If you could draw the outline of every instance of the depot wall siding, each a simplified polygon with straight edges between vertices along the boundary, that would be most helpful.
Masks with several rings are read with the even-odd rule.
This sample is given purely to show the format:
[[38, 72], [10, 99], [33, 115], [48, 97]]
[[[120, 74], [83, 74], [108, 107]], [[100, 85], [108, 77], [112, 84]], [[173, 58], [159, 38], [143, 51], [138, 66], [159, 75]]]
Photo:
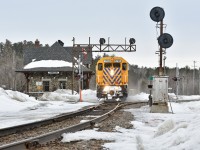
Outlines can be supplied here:
[[[59, 85], [60, 81], [66, 81], [66, 89], [71, 89], [72, 85], [72, 78], [71, 73], [68, 73], [62, 72], [58, 74], [51, 74], [51, 75], [47, 73], [33, 73], [29, 75], [29, 92], [44, 92], [43, 85], [39, 86], [38, 87], [37, 83], [43, 83], [43, 81], [49, 81], [49, 91], [51, 92], [56, 90], [60, 88]], [[74, 84], [74, 90], [77, 91], [78, 89], [78, 80], [75, 79]]]

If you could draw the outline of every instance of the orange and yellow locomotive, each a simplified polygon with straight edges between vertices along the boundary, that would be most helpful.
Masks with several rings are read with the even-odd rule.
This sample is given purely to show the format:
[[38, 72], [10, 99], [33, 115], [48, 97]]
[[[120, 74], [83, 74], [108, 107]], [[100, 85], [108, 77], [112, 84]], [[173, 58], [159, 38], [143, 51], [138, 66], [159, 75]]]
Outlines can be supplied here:
[[102, 98], [111, 99], [109, 98], [115, 99], [119, 98], [122, 99], [126, 99], [126, 98], [128, 95], [127, 89], [128, 85], [128, 62], [124, 59], [122, 57], [118, 57], [112, 56], [114, 57], [104, 57], [100, 59], [97, 63], [96, 68], [96, 76], [97, 92], [97, 96], [98, 98]]

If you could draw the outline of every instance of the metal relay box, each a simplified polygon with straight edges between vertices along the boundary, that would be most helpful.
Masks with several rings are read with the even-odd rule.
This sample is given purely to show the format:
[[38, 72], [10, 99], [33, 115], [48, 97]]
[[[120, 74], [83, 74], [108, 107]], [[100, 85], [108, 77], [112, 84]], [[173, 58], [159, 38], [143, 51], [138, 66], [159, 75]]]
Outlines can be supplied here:
[[163, 103], [161, 102], [165, 103], [168, 102], [168, 76], [153, 76], [152, 86], [153, 84], [152, 91], [152, 102], [153, 104], [158, 103]]

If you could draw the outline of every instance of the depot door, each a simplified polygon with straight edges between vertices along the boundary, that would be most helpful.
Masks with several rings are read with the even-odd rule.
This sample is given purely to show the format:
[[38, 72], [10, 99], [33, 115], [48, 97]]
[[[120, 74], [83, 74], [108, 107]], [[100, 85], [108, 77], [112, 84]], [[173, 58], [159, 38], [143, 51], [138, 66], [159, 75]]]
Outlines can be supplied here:
[[49, 90], [49, 81], [43, 81], [43, 90], [44, 92], [48, 92]]

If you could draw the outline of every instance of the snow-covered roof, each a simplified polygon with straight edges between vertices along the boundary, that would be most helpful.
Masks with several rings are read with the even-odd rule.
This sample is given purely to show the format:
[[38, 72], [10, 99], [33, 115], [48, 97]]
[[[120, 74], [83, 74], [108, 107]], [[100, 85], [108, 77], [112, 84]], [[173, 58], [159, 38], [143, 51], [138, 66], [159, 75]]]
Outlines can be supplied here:
[[[72, 70], [72, 54], [73, 48], [71, 47], [65, 47], [61, 46], [58, 42], [56, 42], [50, 47], [37, 47], [25, 49], [24, 54], [24, 68], [16, 70], [16, 72], [37, 72], [56, 71], [71, 72]], [[92, 52], [90, 51], [91, 52], [87, 52], [87, 58], [83, 60], [83, 64], [91, 64], [92, 62]], [[76, 62], [78, 55], [81, 51], [77, 48], [78, 53], [73, 54]], [[83, 65], [83, 71], [86, 72], [92, 72], [92, 71]], [[89, 51], [87, 50], [89, 49], [85, 48], [86, 51]]]
[[[70, 62], [65, 61], [61, 60], [46, 60], [36, 61], [34, 58], [29, 64], [25, 65], [23, 69], [19, 70], [16, 71], [19, 72], [46, 72], [50, 71], [52, 72], [57, 71], [55, 72], [59, 71], [70, 72], [72, 71], [72, 63]], [[84, 66], [83, 67], [83, 71], [86, 72], [92, 72], [91, 70]]]
[[72, 63], [70, 62], [65, 61], [61, 60], [42, 60], [40, 61], [34, 61], [30, 63], [25, 66], [24, 65], [24, 69], [38, 68], [47, 67], [47, 68], [54, 67], [72, 67]]
[[[77, 48], [73, 49], [73, 47], [65, 47], [61, 46], [58, 42], [56, 42], [50, 47], [38, 47], [28, 48], [24, 50], [24, 65], [26, 65], [32, 62], [33, 58], [35, 61], [48, 60], [61, 60], [69, 62], [72, 62], [72, 55], [74, 55], [77, 59], [80, 53], [81, 55], [81, 48]], [[86, 59], [83, 60], [83, 64], [91, 64], [92, 62], [92, 51], [87, 48], [84, 49], [88, 52], [87, 53]], [[74, 54], [73, 52], [74, 50]]]

